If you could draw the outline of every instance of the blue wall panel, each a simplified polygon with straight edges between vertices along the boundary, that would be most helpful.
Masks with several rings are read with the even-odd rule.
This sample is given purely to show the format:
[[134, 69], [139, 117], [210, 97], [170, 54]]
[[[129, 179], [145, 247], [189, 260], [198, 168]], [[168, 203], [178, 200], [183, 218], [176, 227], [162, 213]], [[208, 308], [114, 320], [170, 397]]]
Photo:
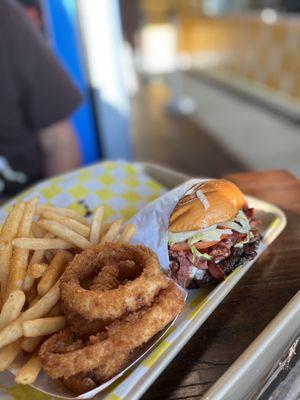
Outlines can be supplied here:
[[84, 164], [90, 163], [99, 159], [101, 151], [100, 150], [98, 137], [86, 80], [82, 56], [81, 41], [80, 43], [77, 15], [76, 0], [45, 0], [45, 10], [49, 32], [49, 38], [56, 54], [73, 78], [85, 99], [84, 102], [72, 117], [72, 121], [75, 127], [78, 137], [81, 149]]

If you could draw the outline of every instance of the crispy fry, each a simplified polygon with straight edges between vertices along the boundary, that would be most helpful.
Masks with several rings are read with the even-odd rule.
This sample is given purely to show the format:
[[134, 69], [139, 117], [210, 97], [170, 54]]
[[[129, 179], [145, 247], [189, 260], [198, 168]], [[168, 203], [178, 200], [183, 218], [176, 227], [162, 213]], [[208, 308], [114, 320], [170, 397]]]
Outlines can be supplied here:
[[[25, 337], [22, 339], [21, 346], [22, 349], [27, 352], [33, 352], [39, 344], [43, 341], [45, 337], [43, 336], [38, 336], [36, 337]], [[62, 316], [63, 314], [60, 303], [57, 303], [49, 312], [46, 317], [53, 317]]]
[[14, 342], [23, 336], [22, 316], [18, 318], [18, 319], [12, 322], [3, 329], [0, 332], [0, 349], [9, 344]]
[[36, 207], [38, 202], [38, 198], [34, 198], [32, 199], [26, 203], [24, 212], [18, 231], [18, 237], [27, 237], [30, 235], [31, 231], [32, 220], [35, 213]]
[[42, 206], [38, 207], [37, 212], [39, 214], [43, 214], [43, 212], [47, 211], [54, 212], [59, 215], [71, 218], [80, 222], [85, 225], [90, 226], [90, 225], [89, 221], [74, 210], [68, 208], [64, 208], [45, 206]]
[[4, 300], [5, 298], [6, 289], [7, 281], [9, 273], [10, 265], [13, 249], [12, 243], [0, 242], [0, 277], [1, 295], [1, 299]]
[[28, 267], [28, 269], [27, 273], [30, 278], [36, 279], [42, 277], [46, 271], [48, 267], [49, 266], [45, 263], [40, 263], [36, 264], [33, 264]]
[[36, 353], [27, 362], [17, 373], [15, 378], [15, 382], [21, 384], [30, 384], [34, 383], [42, 367], [42, 366]]
[[96, 244], [98, 243], [100, 239], [100, 235], [102, 222], [104, 210], [104, 208], [105, 207], [101, 206], [96, 209], [92, 223], [90, 233], [90, 241], [92, 244]]
[[[44, 339], [44, 336], [39, 336], [37, 337], [24, 337], [21, 342], [21, 347], [25, 352], [32, 353], [37, 347]], [[0, 351], [1, 353], [1, 349]]]
[[12, 256], [10, 266], [10, 270], [7, 283], [6, 291], [4, 299], [6, 300], [11, 292], [18, 289], [22, 289], [28, 263], [29, 254], [29, 250], [18, 248], [14, 248]]
[[67, 264], [74, 257], [71, 253], [64, 251], [58, 251], [54, 257], [47, 270], [41, 279], [37, 286], [39, 296], [42, 296], [53, 286], [64, 271]]
[[51, 211], [45, 211], [41, 214], [44, 219], [56, 221], [62, 224], [83, 236], [83, 237], [88, 238], [89, 236], [90, 230], [89, 226], [71, 218], [63, 216]]
[[44, 256], [45, 250], [35, 250], [33, 253], [29, 263], [29, 265], [35, 264], [42, 263]]
[[0, 350], [0, 372], [4, 371], [4, 370], [9, 368], [9, 367], [12, 363], [17, 357], [20, 353], [22, 349], [21, 348], [21, 339], [19, 339], [15, 342], [11, 343], [4, 347]]
[[[32, 306], [23, 313], [22, 316], [23, 320], [25, 320], [36, 319], [44, 316], [47, 315], [50, 310], [56, 305], [59, 300], [60, 296], [59, 282], [57, 282], [51, 289]], [[1, 331], [0, 334], [1, 336]]]
[[11, 241], [17, 236], [19, 226], [24, 213], [25, 205], [24, 203], [19, 203], [21, 204], [15, 205], [13, 209], [8, 216], [2, 228], [0, 235], [0, 274], [1, 292], [3, 297], [5, 296], [7, 279], [9, 274], [9, 268], [12, 255], [12, 246]]
[[106, 234], [110, 227], [111, 227], [112, 223], [104, 223], [101, 225], [100, 234], [100, 238], [101, 238]]
[[65, 240], [57, 238], [48, 239], [44, 238], [15, 238], [12, 243], [14, 247], [25, 249], [34, 250], [35, 250], [68, 249], [75, 247], [71, 243]]
[[[31, 258], [29, 263], [29, 267], [34, 264], [37, 264], [42, 262], [44, 258], [45, 254], [45, 250], [35, 250]], [[28, 269], [23, 284], [23, 291], [28, 292], [34, 284], [35, 278], [29, 276], [28, 273]], [[46, 232], [43, 236], [43, 238], [47, 239], [51, 239], [55, 236], [50, 232]]]
[[15, 205], [11, 212], [9, 213], [5, 222], [2, 227], [0, 235], [0, 241], [5, 242], [10, 242], [17, 235], [19, 226], [24, 212], [25, 207], [25, 203], [21, 203], [16, 205]]
[[47, 232], [47, 231], [38, 225], [36, 221], [33, 221], [32, 224], [31, 228], [33, 236], [36, 238], [43, 238]]
[[26, 321], [23, 322], [23, 333], [25, 337], [35, 337], [49, 335], [63, 329], [66, 323], [66, 319], [65, 316], [59, 316], [57, 317], [49, 317]]
[[[12, 255], [5, 296], [6, 299], [13, 290], [22, 289], [23, 283], [26, 273], [27, 266], [28, 264], [29, 250], [23, 249], [15, 248]], [[38, 199], [34, 198], [27, 203], [26, 204], [24, 212], [19, 228], [17, 237], [26, 237], [30, 236], [32, 219], [34, 215]]]
[[75, 246], [80, 248], [83, 249], [90, 247], [91, 243], [85, 238], [72, 230], [61, 224], [55, 221], [47, 220], [41, 220], [37, 223], [43, 227], [54, 234], [63, 239], [74, 244]]
[[106, 233], [102, 238], [100, 242], [102, 244], [109, 242], [114, 242], [118, 234], [122, 224], [123, 224], [124, 219], [119, 219], [115, 221], [111, 224], [111, 225]]
[[2, 329], [17, 318], [18, 318], [24, 305], [26, 299], [25, 296], [24, 292], [20, 290], [16, 290], [16, 291], [11, 292], [3, 306], [0, 316], [0, 330]]
[[23, 336], [23, 321], [40, 318], [46, 315], [55, 305], [58, 301], [60, 296], [59, 283], [58, 281], [49, 291], [32, 306], [24, 312], [21, 315], [18, 319], [12, 322], [0, 331], [0, 349], [5, 346], [17, 340]]
[[133, 224], [127, 224], [121, 234], [118, 240], [119, 243], [130, 243], [132, 236], [135, 234], [136, 230], [136, 226]]

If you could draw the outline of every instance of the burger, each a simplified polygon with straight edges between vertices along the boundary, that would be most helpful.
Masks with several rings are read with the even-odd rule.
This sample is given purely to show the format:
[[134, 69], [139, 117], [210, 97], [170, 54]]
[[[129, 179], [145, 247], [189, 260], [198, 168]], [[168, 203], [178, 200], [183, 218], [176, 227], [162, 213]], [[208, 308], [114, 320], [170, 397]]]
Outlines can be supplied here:
[[168, 244], [170, 263], [170, 275], [178, 284], [185, 288], [196, 288], [214, 281], [221, 281], [238, 266], [255, 257], [257, 247], [262, 237], [256, 227], [258, 223], [254, 216], [254, 209], [248, 207], [243, 194], [235, 184], [227, 180], [221, 179], [219, 180], [211, 180], [194, 185], [178, 202], [170, 217], [169, 223]]

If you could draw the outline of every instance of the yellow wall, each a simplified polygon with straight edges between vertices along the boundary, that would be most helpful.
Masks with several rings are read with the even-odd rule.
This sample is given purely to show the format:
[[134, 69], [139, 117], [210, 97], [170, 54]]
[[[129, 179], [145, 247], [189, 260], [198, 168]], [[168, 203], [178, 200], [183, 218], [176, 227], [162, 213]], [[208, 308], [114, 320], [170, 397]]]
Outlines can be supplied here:
[[216, 18], [200, 17], [194, 18], [190, 17], [181, 19], [179, 26], [179, 52], [193, 54], [210, 51], [221, 54], [224, 60], [219, 68], [246, 80], [264, 85], [268, 88], [300, 100], [300, 19], [280, 18], [275, 24], [267, 24], [263, 22], [259, 15], [240, 15]]
[[280, 16], [277, 22], [273, 24], [267, 24], [262, 21], [259, 13], [255, 14], [248, 13], [211, 18], [202, 14], [201, 0], [141, 0], [142, 9], [148, 22], [170, 22], [170, 14], [177, 15], [178, 37], [178, 52], [191, 55], [211, 52], [220, 56], [223, 61], [219, 67], [221, 71], [238, 78], [242, 78], [247, 82], [257, 83], [268, 89], [288, 96], [292, 99], [300, 100], [300, 17], [288, 17]]

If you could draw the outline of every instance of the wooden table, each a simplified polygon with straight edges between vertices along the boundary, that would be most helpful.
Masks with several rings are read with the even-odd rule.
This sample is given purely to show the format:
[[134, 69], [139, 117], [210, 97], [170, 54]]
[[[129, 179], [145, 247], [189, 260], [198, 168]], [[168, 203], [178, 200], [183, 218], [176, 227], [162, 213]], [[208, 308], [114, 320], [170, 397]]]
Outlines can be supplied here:
[[199, 330], [142, 398], [144, 400], [168, 400], [199, 399], [203, 395], [250, 344], [300, 288], [300, 181], [286, 171], [269, 171], [265, 172], [233, 174], [226, 177], [238, 184], [241, 189], [246, 193], [268, 201], [278, 205], [285, 211], [288, 221], [286, 229], [267, 250]]

